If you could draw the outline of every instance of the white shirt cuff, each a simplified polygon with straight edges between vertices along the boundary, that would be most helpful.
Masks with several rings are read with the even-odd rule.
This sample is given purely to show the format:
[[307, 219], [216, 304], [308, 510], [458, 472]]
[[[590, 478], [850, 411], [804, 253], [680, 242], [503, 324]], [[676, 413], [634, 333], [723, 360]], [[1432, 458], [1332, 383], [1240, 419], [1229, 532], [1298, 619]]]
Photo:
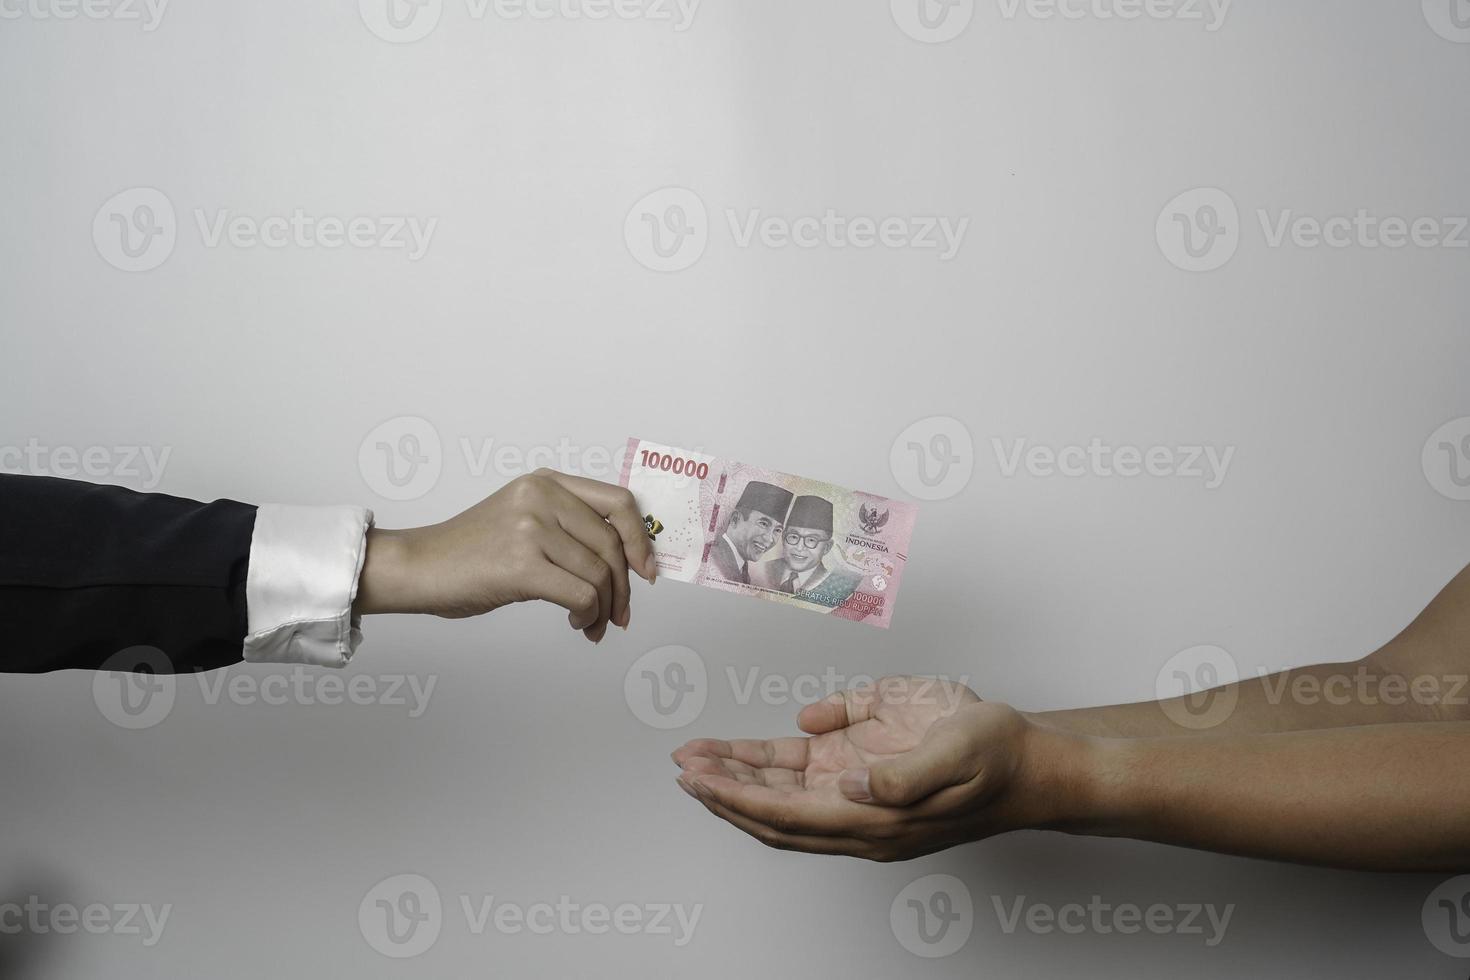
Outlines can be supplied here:
[[361, 641], [360, 620], [351, 611], [365, 557], [367, 531], [373, 524], [373, 513], [361, 507], [261, 505], [257, 511], [250, 552], [246, 588], [249, 632], [244, 641], [244, 659], [248, 662], [292, 663], [341, 668], [348, 663]]

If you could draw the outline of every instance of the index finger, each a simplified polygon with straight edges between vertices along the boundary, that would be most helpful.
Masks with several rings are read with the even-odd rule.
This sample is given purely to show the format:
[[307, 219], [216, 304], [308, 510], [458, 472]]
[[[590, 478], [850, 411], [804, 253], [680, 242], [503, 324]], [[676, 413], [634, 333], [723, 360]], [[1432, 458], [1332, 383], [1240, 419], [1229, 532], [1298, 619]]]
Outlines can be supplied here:
[[657, 567], [653, 549], [644, 520], [630, 491], [619, 486], [543, 468], [537, 471], [537, 475], [550, 479], [576, 496], [609, 522], [620, 537], [628, 566], [652, 584], [656, 580]]
[[807, 766], [809, 738], [787, 737], [770, 740], [741, 739], [733, 740], [699, 739], [687, 743], [673, 754], [674, 761], [682, 766], [687, 759], [700, 756], [734, 760], [758, 769], [773, 768], [800, 770]]

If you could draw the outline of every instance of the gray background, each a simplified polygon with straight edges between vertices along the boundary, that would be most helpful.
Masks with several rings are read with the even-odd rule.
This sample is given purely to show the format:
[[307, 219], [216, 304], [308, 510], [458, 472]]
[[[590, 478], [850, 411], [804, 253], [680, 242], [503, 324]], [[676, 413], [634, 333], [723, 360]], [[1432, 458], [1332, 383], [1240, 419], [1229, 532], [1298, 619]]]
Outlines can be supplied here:
[[[895, 624], [887, 633], [672, 583], [636, 590], [632, 630], [591, 648], [550, 608], [513, 608], [475, 622], [374, 621], [351, 673], [438, 679], [421, 718], [393, 705], [210, 704], [190, 681], [161, 725], [125, 732], [104, 718], [82, 673], [1, 681], [0, 896], [174, 905], [159, 945], [120, 935], [0, 938], [0, 970], [27, 977], [536, 975], [1097, 976], [1464, 976], [1468, 966], [1433, 949], [1420, 926], [1420, 904], [1444, 876], [1347, 874], [1196, 854], [1151, 845], [1017, 834], [892, 867], [767, 851], [682, 796], [666, 754], [689, 736], [788, 733], [796, 704], [738, 703], [724, 675], [946, 673], [1027, 709], [1150, 697], [1164, 661], [1198, 643], [1225, 646], [1245, 672], [1363, 655], [1402, 627], [1470, 556], [1470, 505], [1437, 493], [1419, 453], [1439, 425], [1469, 414], [1466, 250], [1267, 247], [1255, 211], [1413, 216], [1470, 214], [1465, 114], [1470, 48], [1435, 35], [1418, 3], [1239, 3], [1217, 33], [1196, 22], [1009, 19], [983, 1], [963, 35], [940, 45], [911, 39], [877, 0], [706, 0], [689, 31], [646, 20], [475, 20], [453, 0], [428, 38], [398, 45], [372, 35], [352, 2], [175, 0], [154, 32], [117, 20], [0, 19], [0, 169], [7, 191], [0, 247], [0, 445], [169, 448], [163, 491], [192, 497], [370, 505], [387, 527], [441, 520], [516, 476], [514, 466], [470, 473], [459, 443], [618, 448], [630, 433], [896, 496], [904, 494], [888, 453], [900, 430], [931, 415], [960, 419], [974, 437], [974, 479], [955, 497], [923, 504]], [[723, 213], [819, 214], [829, 207], [849, 215], [967, 215], [969, 234], [953, 262], [924, 251], [737, 248]], [[501, 900], [704, 904], [692, 943], [677, 950], [667, 936], [470, 935], [457, 908], [461, 893]], [[990, 440], [1083, 445], [1095, 435], [1114, 445], [1234, 445], [1237, 457], [1219, 490], [1190, 479], [1002, 476]], [[192, 214], [243, 213], [438, 217], [432, 248], [416, 263], [397, 250], [206, 247]], [[1095, 894], [1112, 903], [1235, 903], [1226, 941], [1207, 949], [1199, 936], [1005, 934], [990, 901], [1087, 902]], [[623, 675], [640, 655], [669, 643], [693, 647], [709, 667], [708, 703], [697, 723], [670, 733], [642, 725], [623, 698]], [[668, 184], [693, 189], [709, 207], [710, 247], [692, 269], [656, 274], [635, 261], [623, 233], [633, 203]], [[426, 874], [447, 903], [441, 938], [417, 960], [382, 958], [358, 931], [357, 904], [384, 877]], [[1240, 251], [1218, 272], [1181, 272], [1155, 244], [1155, 218], [1176, 193], [1222, 187], [1241, 208]], [[889, 929], [890, 903], [909, 881], [937, 871], [959, 875], [975, 899], [974, 935], [948, 959], [916, 959]], [[150, 273], [119, 272], [92, 242], [92, 219], [114, 194], [138, 186], [163, 190], [179, 214], [176, 250]], [[427, 418], [442, 438], [442, 477], [418, 499], [393, 503], [374, 492], [356, 454], [370, 430], [399, 415]]]

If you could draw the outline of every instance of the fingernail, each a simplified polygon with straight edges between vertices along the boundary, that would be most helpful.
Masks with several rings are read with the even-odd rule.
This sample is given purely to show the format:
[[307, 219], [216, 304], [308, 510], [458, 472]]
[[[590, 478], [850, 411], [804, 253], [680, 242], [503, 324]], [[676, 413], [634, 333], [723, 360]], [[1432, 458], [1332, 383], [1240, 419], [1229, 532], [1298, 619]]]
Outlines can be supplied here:
[[693, 798], [698, 799], [698, 796], [692, 788], [686, 779], [681, 776], [675, 780], [680, 788], [687, 794]]
[[622, 619], [621, 627], [624, 631], [628, 630], [631, 620], [631, 605], [630, 607], [625, 608]]
[[644, 570], [644, 576], [652, 585], [656, 580], [658, 568], [656, 556], [651, 553], [646, 560]]
[[843, 795], [852, 800], [859, 802], [867, 802], [871, 800], [870, 781], [870, 769], [860, 769], [858, 770], [844, 770], [839, 777], [838, 786]]

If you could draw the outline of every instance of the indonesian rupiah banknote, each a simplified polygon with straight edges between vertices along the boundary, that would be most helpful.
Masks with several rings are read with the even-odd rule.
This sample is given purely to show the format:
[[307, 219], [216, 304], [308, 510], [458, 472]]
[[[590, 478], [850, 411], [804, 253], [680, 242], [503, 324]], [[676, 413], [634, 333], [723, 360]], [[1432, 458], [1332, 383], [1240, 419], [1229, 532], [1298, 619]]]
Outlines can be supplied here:
[[634, 494], [653, 540], [660, 576], [764, 598], [884, 628], [888, 628], [906, 564], [917, 509], [911, 504], [636, 438], [630, 439], [620, 483]]

